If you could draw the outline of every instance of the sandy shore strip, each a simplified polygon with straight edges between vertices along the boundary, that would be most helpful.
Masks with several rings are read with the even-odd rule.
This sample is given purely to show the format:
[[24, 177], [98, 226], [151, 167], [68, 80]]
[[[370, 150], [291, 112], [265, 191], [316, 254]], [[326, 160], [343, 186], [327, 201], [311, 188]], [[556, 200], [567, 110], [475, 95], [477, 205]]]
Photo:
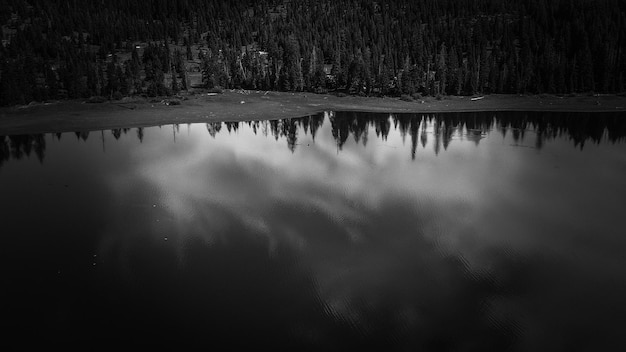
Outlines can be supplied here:
[[97, 130], [176, 124], [276, 119], [307, 116], [325, 111], [354, 111], [392, 113], [425, 113], [481, 111], [545, 111], [568, 112], [626, 112], [626, 97], [613, 95], [584, 95], [563, 97], [551, 95], [524, 96], [512, 95], [485, 95], [483, 99], [473, 100], [469, 97], [449, 96], [440, 100], [430, 97], [409, 101], [388, 97], [383, 98], [350, 96], [340, 97], [328, 94], [228, 90], [221, 94], [198, 93], [187, 97], [179, 105], [169, 104], [174, 98], [150, 99], [141, 98], [92, 104], [81, 101], [65, 101], [0, 109], [0, 135]]

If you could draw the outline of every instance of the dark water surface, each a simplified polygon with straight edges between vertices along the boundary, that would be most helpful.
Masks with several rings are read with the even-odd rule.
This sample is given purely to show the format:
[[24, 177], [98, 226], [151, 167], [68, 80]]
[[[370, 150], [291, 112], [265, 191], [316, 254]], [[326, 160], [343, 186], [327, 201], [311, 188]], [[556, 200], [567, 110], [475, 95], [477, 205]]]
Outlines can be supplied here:
[[485, 113], [392, 116], [376, 114], [328, 113], [307, 118], [245, 123], [219, 123], [41, 135], [0, 137], [0, 247], [2, 346], [17, 343], [25, 349], [42, 345], [170, 348], [203, 347], [237, 350], [270, 347], [293, 350], [531, 351], [622, 350], [626, 343], [626, 116], [606, 114]]

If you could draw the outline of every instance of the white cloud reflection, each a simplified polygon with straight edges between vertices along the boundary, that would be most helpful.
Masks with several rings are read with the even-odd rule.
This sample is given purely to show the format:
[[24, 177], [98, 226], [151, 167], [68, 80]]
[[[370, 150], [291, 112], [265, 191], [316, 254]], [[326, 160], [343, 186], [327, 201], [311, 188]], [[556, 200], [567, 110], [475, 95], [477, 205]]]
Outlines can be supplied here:
[[[352, 294], [368, 292], [369, 300], [381, 295], [395, 284], [392, 279], [416, 254], [429, 258], [433, 273], [441, 271], [439, 258], [446, 255], [460, 255], [471, 258], [474, 251], [482, 249], [473, 242], [479, 237], [480, 219], [494, 179], [485, 163], [494, 162], [491, 149], [455, 137], [448, 149], [437, 156], [433, 151], [432, 125], [428, 126], [429, 141], [424, 148], [418, 147], [415, 160], [411, 162], [410, 135], [404, 139], [393, 127], [385, 141], [376, 137], [374, 128], [370, 128], [366, 148], [350, 137], [339, 151], [327, 118], [314, 140], [300, 128], [295, 152], [291, 152], [284, 137], [277, 139], [254, 132], [245, 124], [240, 124], [238, 131], [229, 133], [224, 129], [213, 138], [207, 133], [205, 125], [191, 125], [188, 134], [184, 130], [176, 138], [176, 143], [163, 143], [163, 139], [173, 138], [168, 128], [145, 130], [144, 146], [134, 149], [130, 156], [136, 171], [128, 185], [146, 183], [155, 193], [158, 207], [166, 210], [172, 230], [181, 238], [179, 253], [184, 256], [184, 236], [201, 236], [206, 242], [229, 241], [228, 236], [248, 235], [266, 238], [270, 254], [278, 246], [288, 246], [297, 251], [302, 264], [312, 271], [323, 295], [338, 311], [347, 311], [339, 302], [347, 303]], [[516, 171], [515, 160], [507, 156], [503, 177], [513, 177]]]
[[[577, 267], [576, 260], [585, 257], [585, 262], [623, 272], [614, 256], [604, 256], [602, 250], [588, 252], [586, 236], [594, 231], [606, 234], [596, 245], [611, 248], [624, 247], [610, 221], [621, 208], [613, 206], [626, 191], [625, 186], [618, 190], [577, 188], [577, 183], [591, 183], [603, 168], [601, 150], [588, 147], [585, 153], [573, 152], [567, 140], [555, 140], [541, 150], [515, 147], [511, 138], [492, 130], [477, 144], [463, 133], [454, 132], [448, 148], [435, 153], [435, 131], [432, 123], [425, 125], [426, 145], [422, 147], [420, 139], [413, 161], [411, 157], [411, 136], [403, 136], [393, 125], [386, 139], [377, 138], [375, 127], [369, 125], [366, 146], [349, 136], [340, 150], [332, 134], [330, 122], [327, 118], [314, 139], [300, 127], [295, 152], [290, 151], [284, 136], [277, 139], [260, 131], [270, 128], [261, 122], [258, 135], [246, 123], [240, 123], [238, 130], [228, 133], [225, 126], [213, 139], [201, 124], [191, 126], [176, 136], [175, 144], [170, 127], [146, 129], [143, 144], [129, 154], [133, 171], [109, 178], [120, 198], [131, 188], [146, 188], [153, 199], [161, 221], [152, 220], [152, 233], [158, 237], [169, 235], [183, 261], [187, 238], [201, 238], [208, 243], [229, 243], [235, 236], [266, 241], [269, 255], [286, 246], [296, 253], [299, 264], [311, 273], [321, 296], [332, 311], [356, 321], [361, 311], [350, 307], [358, 301], [373, 306], [395, 302], [422, 302], [426, 305], [445, 306], [468, 289], [462, 282], [462, 277], [494, 272], [498, 278], [506, 280], [513, 259], [504, 261], [493, 252], [498, 251], [512, 258], [549, 255], [567, 262], [560, 268]], [[401, 307], [403, 318], [419, 323], [420, 318], [412, 307]], [[484, 304], [498, 306], [500, 316], [520, 308], [494, 301]], [[554, 168], [572, 168], [566, 172], [576, 178], [560, 179]], [[618, 184], [615, 174], [606, 173], [607, 184]], [[588, 213], [579, 211], [594, 200], [598, 202]], [[580, 168], [581, 158], [587, 167]]]
[[[388, 147], [380, 147], [381, 141], [369, 135], [370, 144], [365, 148], [349, 140], [340, 152], [330, 132], [330, 125], [327, 120], [314, 142], [309, 135], [300, 135], [295, 153], [287, 149], [284, 137], [278, 140], [253, 133], [247, 126], [242, 124], [237, 133], [228, 134], [224, 130], [213, 139], [203, 130], [205, 125], [193, 125], [188, 136], [180, 136], [174, 153], [169, 143], [155, 143], [149, 148], [136, 149], [132, 155], [139, 177], [149, 182], [160, 194], [163, 204], [175, 217], [189, 219], [211, 215], [197, 209], [197, 204], [217, 204], [245, 222], [261, 224], [267, 230], [267, 215], [275, 202], [311, 212], [319, 212], [341, 225], [362, 221], [363, 211], [377, 211], [385, 199], [397, 197], [405, 198], [416, 207], [441, 203], [447, 206], [451, 201], [469, 205], [480, 203], [485, 178], [472, 175], [483, 170], [483, 165], [474, 165], [466, 159], [462, 149], [452, 147], [445, 155], [437, 157], [428, 149], [418, 151], [418, 160], [410, 163], [410, 155], [399, 134], [392, 132], [384, 144]], [[459, 168], [464, 166], [471, 168], [472, 177], [458, 172]]]
[[[269, 251], [281, 245], [297, 250], [303, 264], [312, 269], [325, 289], [353, 279], [371, 281], [375, 286], [391, 270], [389, 258], [398, 254], [397, 249], [381, 250], [380, 242], [405, 245], [412, 248], [426, 240], [442, 255], [457, 255], [476, 270], [490, 269], [493, 265], [485, 254], [495, 247], [505, 247], [520, 252], [536, 250], [538, 241], [549, 244], [551, 237], [539, 237], [567, 224], [568, 216], [591, 195], [585, 194], [577, 203], [570, 198], [563, 203], [557, 193], [563, 191], [553, 184], [551, 168], [559, 164], [551, 149], [571, 148], [565, 144], [554, 143], [539, 153], [533, 149], [512, 147], [511, 141], [494, 132], [477, 144], [456, 131], [448, 148], [436, 155], [433, 123], [423, 125], [428, 141], [424, 147], [418, 144], [415, 160], [411, 161], [411, 136], [404, 136], [392, 125], [386, 140], [378, 139], [374, 126], [367, 128], [367, 146], [350, 135], [340, 151], [331, 132], [331, 123], [326, 118], [314, 140], [299, 127], [295, 152], [288, 149], [285, 137], [275, 139], [260, 132], [270, 128], [262, 122], [256, 135], [246, 123], [240, 123], [238, 130], [228, 133], [224, 127], [213, 139], [202, 124], [192, 125], [178, 134], [174, 144], [170, 127], [146, 129], [143, 145], [132, 150], [130, 156], [135, 172], [111, 178], [116, 191], [123, 195], [125, 187], [143, 185], [154, 192], [155, 203], [167, 212], [158, 227], [168, 222], [175, 236], [201, 236], [206, 242], [229, 241], [228, 236], [253, 235], [267, 239]], [[547, 202], [537, 202], [537, 194], [550, 195]], [[563, 150], [558, 150], [559, 155], [569, 155]], [[179, 250], [183, 255], [184, 239]], [[394, 217], [400, 210], [403, 217]], [[564, 211], [553, 211], [556, 206]]]

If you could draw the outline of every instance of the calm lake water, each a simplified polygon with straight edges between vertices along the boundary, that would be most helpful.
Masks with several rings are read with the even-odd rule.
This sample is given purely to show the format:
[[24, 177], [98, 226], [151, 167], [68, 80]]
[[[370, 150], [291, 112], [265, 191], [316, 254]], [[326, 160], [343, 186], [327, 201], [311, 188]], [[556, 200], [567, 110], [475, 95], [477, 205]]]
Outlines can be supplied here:
[[136, 346], [184, 348], [199, 346], [257, 350], [264, 346], [295, 351], [308, 350], [540, 351], [613, 350], [626, 346], [626, 116], [613, 114], [517, 113], [469, 113], [426, 115], [392, 115], [336, 112], [296, 119], [257, 122], [198, 124], [40, 135], [0, 137], [0, 194], [2, 302], [0, 316], [5, 344], [17, 342], [26, 349], [35, 345]]

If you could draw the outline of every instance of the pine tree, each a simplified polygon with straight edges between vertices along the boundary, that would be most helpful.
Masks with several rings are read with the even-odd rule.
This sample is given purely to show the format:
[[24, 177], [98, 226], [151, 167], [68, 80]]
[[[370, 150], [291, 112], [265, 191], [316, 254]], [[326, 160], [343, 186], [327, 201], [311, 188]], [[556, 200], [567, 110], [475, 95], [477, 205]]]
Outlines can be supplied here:
[[447, 54], [447, 50], [444, 42], [441, 46], [440, 51], [438, 55], [436, 71], [437, 80], [439, 83], [439, 88], [436, 94], [446, 94], [447, 74], [447, 70], [448, 68], [446, 62]]
[[172, 74], [171, 91], [175, 94], [179, 92], [180, 90], [177, 79], [177, 75], [176, 72], [173, 72]]

